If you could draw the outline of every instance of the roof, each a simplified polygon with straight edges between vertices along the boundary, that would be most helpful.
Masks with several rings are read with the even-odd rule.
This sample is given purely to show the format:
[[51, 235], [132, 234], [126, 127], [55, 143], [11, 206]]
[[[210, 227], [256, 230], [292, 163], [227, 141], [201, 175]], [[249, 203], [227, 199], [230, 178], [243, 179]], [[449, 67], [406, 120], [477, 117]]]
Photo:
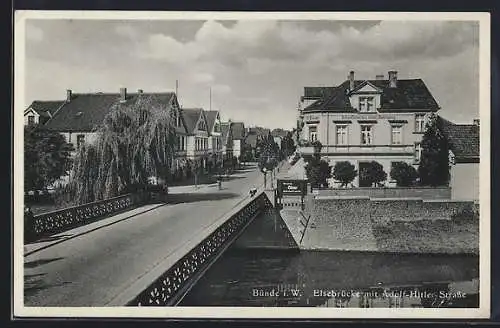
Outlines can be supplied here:
[[[113, 105], [119, 102], [120, 93], [100, 93], [78, 94], [73, 94], [70, 102], [66, 102], [56, 114], [46, 123], [45, 127], [50, 130], [69, 132], [72, 131], [92, 131], [98, 127], [103, 122], [105, 117], [110, 111]], [[143, 93], [142, 96], [149, 96], [158, 102], [168, 104], [175, 94], [171, 92], [165, 93]], [[139, 93], [127, 93], [127, 103], [131, 103], [137, 99]]]
[[319, 99], [329, 95], [335, 90], [335, 87], [304, 87], [304, 95], [301, 99]]
[[243, 122], [232, 122], [232, 127], [231, 125], [233, 139], [237, 140], [241, 140], [245, 138], [245, 127]]
[[271, 135], [275, 137], [279, 137], [283, 138], [287, 136], [289, 132], [285, 130], [278, 128], [271, 131]]
[[218, 114], [219, 114], [219, 111], [204, 111], [207, 119], [207, 124], [210, 131], [212, 131], [213, 128]]
[[[439, 109], [439, 106], [422, 79], [398, 79], [396, 88], [389, 88], [389, 80], [354, 80], [354, 91], [362, 84], [369, 83], [382, 90], [380, 111], [393, 112], [391, 111], [426, 110], [431, 110], [435, 111]], [[349, 81], [346, 80], [327, 95], [323, 97], [304, 109], [303, 112], [329, 111], [338, 112], [357, 112], [351, 105], [349, 98]]]
[[229, 122], [221, 122], [221, 135], [223, 142], [226, 146], [229, 140], [229, 137], [231, 133], [231, 123]]
[[33, 101], [31, 105], [29, 106], [27, 110], [31, 108], [32, 109], [37, 112], [40, 116], [44, 116], [49, 117], [53, 116], [56, 111], [66, 102], [62, 101], [58, 100], [60, 101]]
[[479, 141], [480, 143], [479, 126], [474, 124], [455, 124], [445, 119], [441, 118], [441, 126], [444, 133], [447, 137], [451, 150], [455, 156], [455, 162], [475, 162], [479, 161], [480, 154]]
[[266, 136], [270, 133], [270, 129], [259, 127], [250, 127], [248, 130], [248, 134], [254, 134], [262, 136]]
[[184, 120], [188, 134], [193, 134], [200, 117], [203, 111], [203, 109], [199, 108], [183, 108], [182, 111]]
[[253, 148], [257, 147], [256, 146], [257, 141], [259, 137], [259, 135], [255, 134], [248, 134], [245, 139], [245, 143], [249, 145]]

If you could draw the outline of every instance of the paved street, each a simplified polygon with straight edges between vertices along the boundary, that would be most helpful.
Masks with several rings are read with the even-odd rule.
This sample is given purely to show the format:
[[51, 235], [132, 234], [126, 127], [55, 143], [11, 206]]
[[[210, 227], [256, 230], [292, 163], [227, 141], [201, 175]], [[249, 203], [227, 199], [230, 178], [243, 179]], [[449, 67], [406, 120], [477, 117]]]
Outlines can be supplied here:
[[96, 223], [91, 229], [63, 233], [72, 237], [58, 243], [45, 245], [37, 251], [35, 245], [29, 245], [34, 252], [24, 257], [25, 279], [25, 306], [104, 306], [135, 281], [151, 270], [177, 248], [181, 246], [195, 234], [211, 224], [248, 196], [248, 191], [252, 186], [259, 187], [264, 180], [255, 165], [230, 176], [228, 181], [223, 181], [223, 190], [218, 190], [217, 185], [208, 185], [197, 187], [172, 188], [170, 198], [172, 203], [161, 206], [150, 206], [146, 209], [135, 209], [137, 215], [106, 219], [103, 224]]

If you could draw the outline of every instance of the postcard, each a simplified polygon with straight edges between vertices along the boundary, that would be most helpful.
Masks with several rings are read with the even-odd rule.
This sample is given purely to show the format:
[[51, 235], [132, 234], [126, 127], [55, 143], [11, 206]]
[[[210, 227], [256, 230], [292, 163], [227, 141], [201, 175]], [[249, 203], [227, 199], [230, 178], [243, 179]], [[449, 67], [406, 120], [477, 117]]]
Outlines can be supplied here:
[[302, 12], [212, 12], [16, 11], [14, 23], [15, 102], [14, 107], [14, 317], [227, 318], [333, 319], [338, 318], [489, 318], [490, 305], [490, 18], [488, 13]]

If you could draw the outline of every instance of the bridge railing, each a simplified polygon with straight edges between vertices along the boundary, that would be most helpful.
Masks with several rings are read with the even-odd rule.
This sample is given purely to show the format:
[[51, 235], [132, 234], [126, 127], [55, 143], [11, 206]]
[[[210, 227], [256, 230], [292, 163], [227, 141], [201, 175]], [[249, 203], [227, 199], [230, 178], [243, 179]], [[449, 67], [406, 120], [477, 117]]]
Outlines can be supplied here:
[[132, 300], [128, 302], [127, 306], [171, 306], [176, 305], [192, 285], [196, 278], [207, 269], [224, 250], [260, 212], [262, 210], [267, 207], [272, 206], [265, 193], [261, 193], [217, 228], [185, 255], [177, 261]]
[[37, 239], [41, 237], [65, 231], [84, 224], [94, 220], [111, 214], [115, 214], [145, 203], [150, 197], [149, 193], [145, 192], [131, 193], [104, 200], [94, 202], [36, 215], [25, 214], [25, 239], [29, 241]]

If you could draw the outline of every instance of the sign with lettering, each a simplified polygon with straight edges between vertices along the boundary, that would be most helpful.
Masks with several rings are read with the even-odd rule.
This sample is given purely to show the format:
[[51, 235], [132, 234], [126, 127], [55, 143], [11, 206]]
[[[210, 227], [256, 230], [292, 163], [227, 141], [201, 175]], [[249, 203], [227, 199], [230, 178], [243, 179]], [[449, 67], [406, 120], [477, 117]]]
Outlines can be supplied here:
[[279, 180], [277, 181], [278, 189], [278, 196], [281, 197], [284, 195], [297, 196], [305, 196], [307, 193], [307, 180]]
[[392, 120], [396, 119], [396, 115], [384, 114], [380, 114], [376, 113], [378, 114], [345, 114], [341, 115], [341, 119], [348, 120], [352, 119], [353, 120], [366, 120], [385, 119], [392, 119]]

